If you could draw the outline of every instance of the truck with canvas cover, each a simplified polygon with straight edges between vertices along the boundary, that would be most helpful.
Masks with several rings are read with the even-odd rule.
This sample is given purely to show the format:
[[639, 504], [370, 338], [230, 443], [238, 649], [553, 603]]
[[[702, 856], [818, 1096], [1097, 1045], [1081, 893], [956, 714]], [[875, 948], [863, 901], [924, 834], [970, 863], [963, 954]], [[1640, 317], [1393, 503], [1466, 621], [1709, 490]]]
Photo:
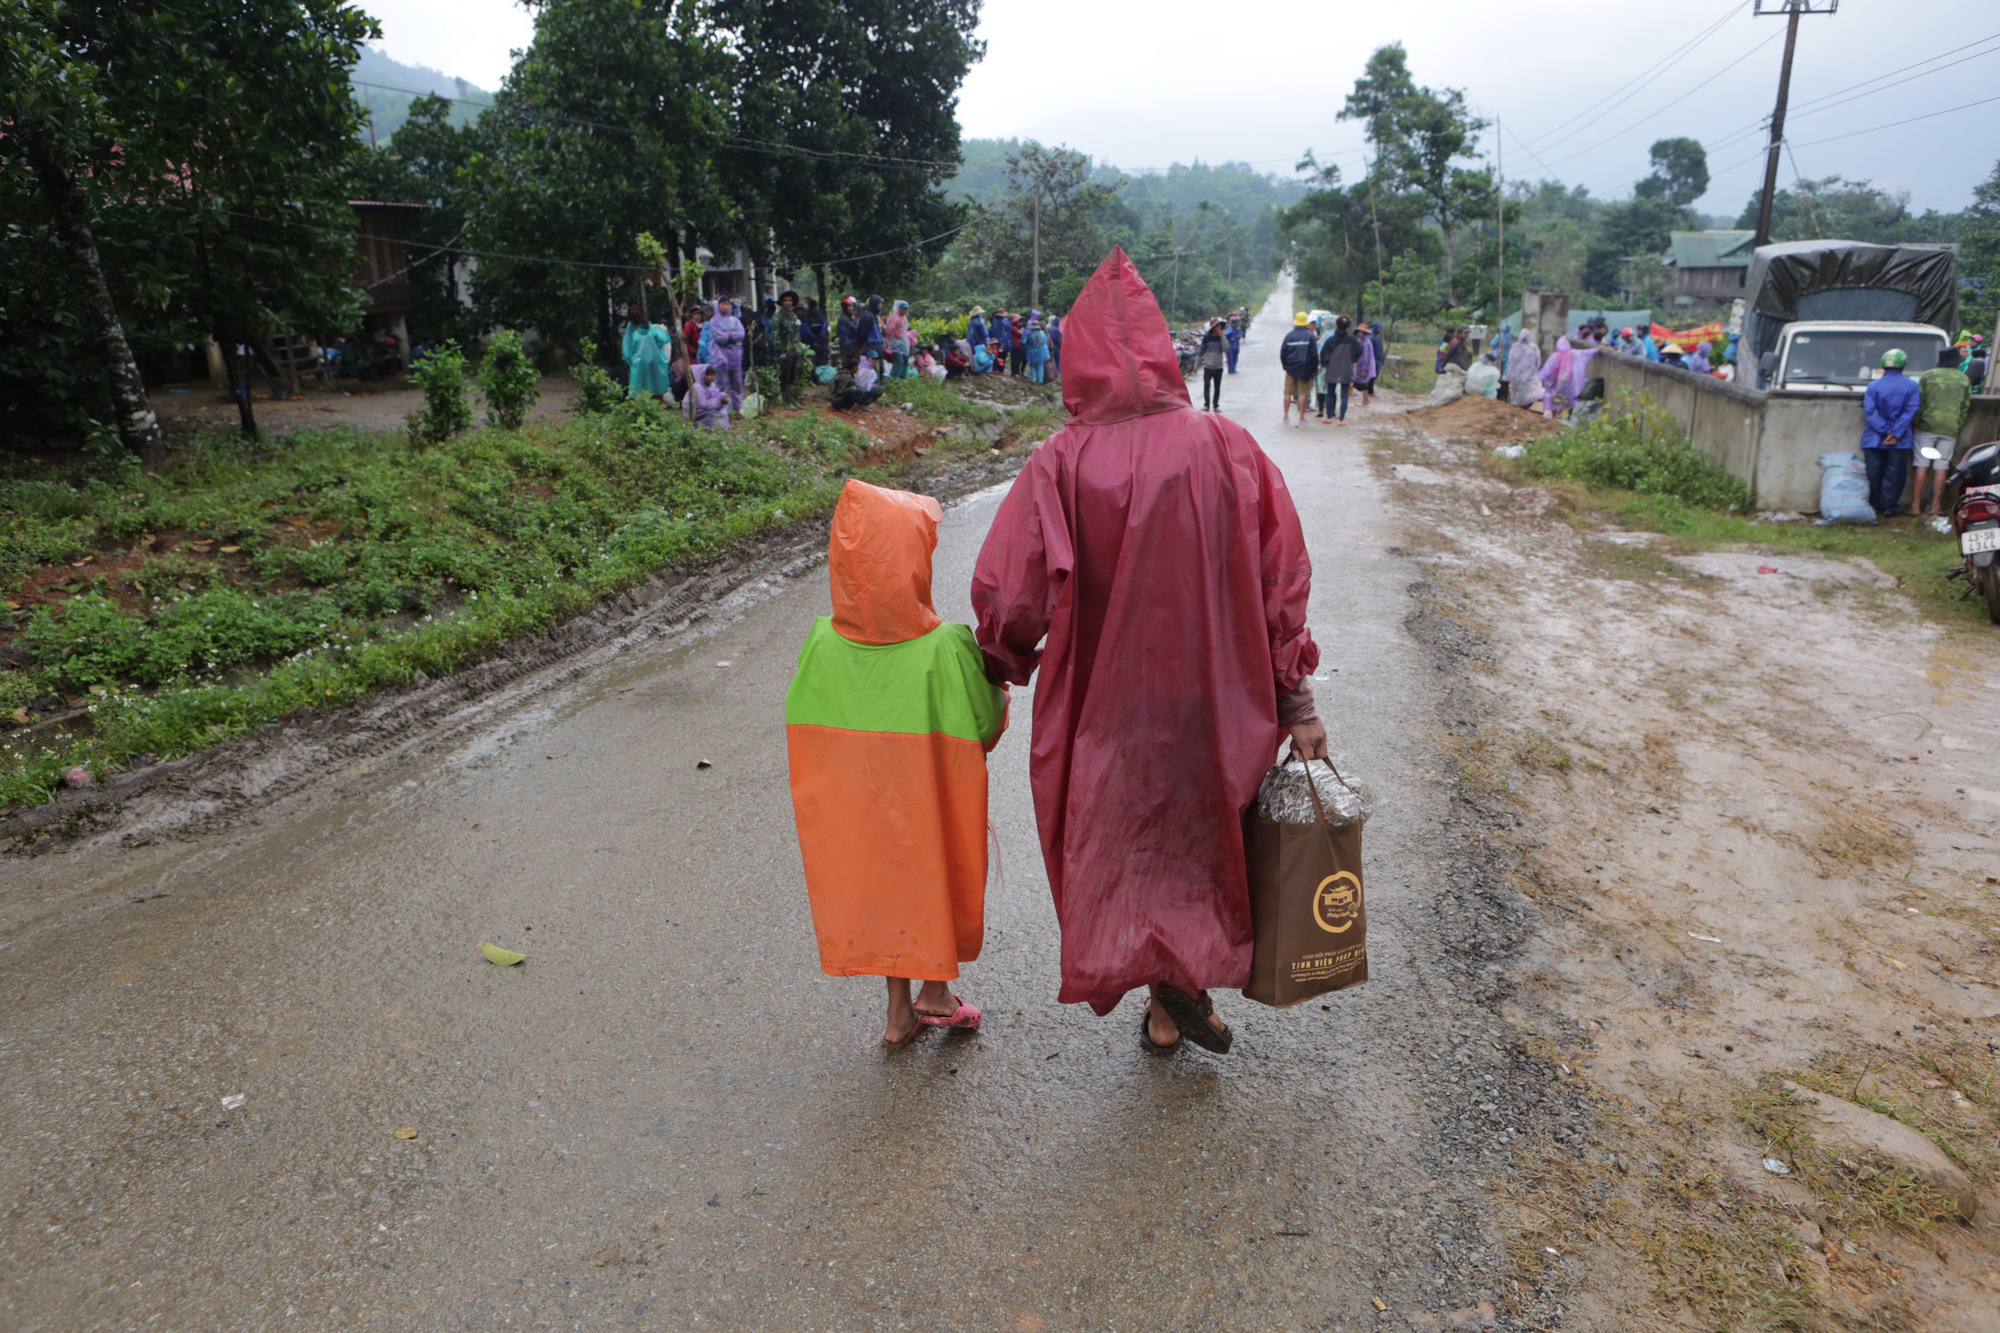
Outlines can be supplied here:
[[[1817, 240], [1771, 244], [1756, 248], [1746, 279], [1745, 322], [1738, 348], [1738, 383], [1754, 384], [1765, 353], [1792, 353], [1796, 370], [1789, 385], [1775, 375], [1766, 387], [1841, 393], [1862, 393], [1868, 382], [1849, 373], [1829, 374], [1836, 364], [1852, 361], [1860, 345], [1879, 335], [1924, 334], [1920, 344], [1904, 347], [1913, 365], [1922, 365], [1923, 349], [1939, 347], [1957, 325], [1958, 291], [1955, 256], [1949, 248], [1929, 245], [1880, 245], [1841, 240]], [[1787, 333], [1803, 322], [1824, 327], [1797, 331], [1810, 339], [1804, 345], [1787, 349]]]

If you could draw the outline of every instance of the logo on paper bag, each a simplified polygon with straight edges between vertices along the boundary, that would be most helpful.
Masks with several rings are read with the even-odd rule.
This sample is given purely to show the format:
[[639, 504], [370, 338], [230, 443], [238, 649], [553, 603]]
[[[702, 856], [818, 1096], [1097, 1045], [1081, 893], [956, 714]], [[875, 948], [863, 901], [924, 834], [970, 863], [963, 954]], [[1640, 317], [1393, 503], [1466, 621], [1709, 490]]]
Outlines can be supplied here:
[[1320, 928], [1330, 933], [1341, 933], [1351, 929], [1360, 914], [1361, 886], [1359, 879], [1352, 872], [1339, 872], [1323, 879], [1316, 889], [1313, 901], [1313, 916]]

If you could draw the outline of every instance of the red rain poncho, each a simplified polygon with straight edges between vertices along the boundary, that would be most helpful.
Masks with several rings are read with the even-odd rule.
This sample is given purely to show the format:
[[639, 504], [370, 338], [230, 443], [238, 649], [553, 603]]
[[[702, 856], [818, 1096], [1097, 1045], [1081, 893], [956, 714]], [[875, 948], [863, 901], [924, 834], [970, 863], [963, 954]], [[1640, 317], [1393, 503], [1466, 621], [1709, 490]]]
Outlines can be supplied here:
[[1034, 701], [1031, 774], [1041, 840], [1062, 934], [1062, 1002], [1086, 1002], [1106, 1014], [1128, 990], [1162, 979], [1190, 990], [1246, 985], [1253, 955], [1241, 822], [1281, 739], [1277, 702], [1317, 665], [1318, 651], [1305, 625], [1311, 570], [1295, 508], [1280, 473], [1245, 430], [1224, 417], [1192, 409], [1169, 332], [1155, 299], [1121, 249], [1111, 251], [1064, 320], [1063, 392], [1069, 423], [1036, 450], [999, 510], [976, 566], [972, 594], [980, 647], [1017, 684], [1041, 670]]

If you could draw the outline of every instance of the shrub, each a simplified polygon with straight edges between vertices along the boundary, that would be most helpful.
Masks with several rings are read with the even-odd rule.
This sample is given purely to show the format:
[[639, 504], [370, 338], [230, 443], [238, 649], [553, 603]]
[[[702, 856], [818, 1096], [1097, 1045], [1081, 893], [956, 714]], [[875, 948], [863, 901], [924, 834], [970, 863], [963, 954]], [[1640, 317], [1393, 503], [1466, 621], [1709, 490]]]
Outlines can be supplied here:
[[150, 621], [125, 613], [110, 599], [93, 594], [76, 597], [58, 615], [46, 609], [37, 611], [18, 637], [22, 646], [76, 687], [131, 682], [153, 686], [253, 663], [269, 662], [325, 638], [331, 603], [299, 594], [258, 599], [232, 589], [218, 588], [165, 604]]
[[1716, 509], [1746, 510], [1752, 501], [1750, 487], [1695, 450], [1672, 418], [1643, 398], [1635, 410], [1603, 413], [1584, 427], [1545, 435], [1529, 445], [1519, 464], [1529, 476], [1559, 478], [1649, 495], [1666, 496], [1694, 506]]
[[581, 341], [581, 361], [572, 373], [579, 384], [579, 391], [572, 400], [571, 410], [578, 414], [588, 415], [609, 412], [627, 399], [627, 390], [597, 363], [597, 347], [594, 341], [586, 338]]
[[539, 397], [536, 368], [529, 357], [520, 334], [511, 330], [503, 330], [492, 335], [478, 371], [479, 384], [486, 401], [489, 424], [509, 429], [518, 429]]
[[420, 412], [408, 414], [406, 424], [412, 440], [420, 444], [441, 443], [472, 425], [472, 412], [465, 384], [466, 360], [455, 342], [448, 342], [412, 368], [411, 377], [424, 393], [424, 406]]

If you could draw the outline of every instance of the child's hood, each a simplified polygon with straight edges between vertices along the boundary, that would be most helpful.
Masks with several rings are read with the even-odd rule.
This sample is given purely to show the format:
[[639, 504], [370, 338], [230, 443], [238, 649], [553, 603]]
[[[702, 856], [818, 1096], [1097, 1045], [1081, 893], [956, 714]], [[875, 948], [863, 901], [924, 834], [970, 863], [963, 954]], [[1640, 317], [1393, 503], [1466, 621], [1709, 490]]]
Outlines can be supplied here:
[[833, 515], [829, 552], [834, 630], [850, 641], [874, 645], [900, 643], [925, 635], [942, 623], [931, 603], [932, 560], [942, 508], [934, 498], [848, 480]]

